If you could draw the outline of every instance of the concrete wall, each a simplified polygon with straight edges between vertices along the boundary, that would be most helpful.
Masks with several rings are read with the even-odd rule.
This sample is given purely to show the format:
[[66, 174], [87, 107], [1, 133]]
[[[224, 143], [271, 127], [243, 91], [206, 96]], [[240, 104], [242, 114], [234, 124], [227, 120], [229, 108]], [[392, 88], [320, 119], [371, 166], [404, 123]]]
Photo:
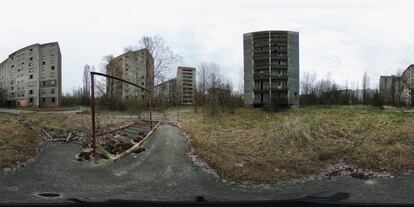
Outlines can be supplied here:
[[254, 100], [253, 91], [254, 86], [253, 75], [253, 56], [252, 50], [253, 40], [251, 32], [243, 35], [243, 44], [244, 52], [243, 50], [244, 60], [244, 105], [247, 106], [253, 106], [253, 98]]
[[288, 32], [288, 99], [289, 105], [298, 106], [299, 106], [299, 83], [300, 78], [299, 59], [299, 33], [297, 32]]

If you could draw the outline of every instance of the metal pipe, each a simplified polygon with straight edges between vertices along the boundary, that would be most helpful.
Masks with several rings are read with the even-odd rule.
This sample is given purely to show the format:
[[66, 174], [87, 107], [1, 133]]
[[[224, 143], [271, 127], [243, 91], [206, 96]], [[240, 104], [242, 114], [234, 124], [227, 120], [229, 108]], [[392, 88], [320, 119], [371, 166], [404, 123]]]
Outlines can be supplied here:
[[120, 78], [113, 76], [97, 72], [91, 72], [91, 76], [92, 74], [94, 75], [98, 75], [110, 78], [121, 81], [122, 82], [123, 82], [133, 85], [142, 89], [148, 92], [149, 92], [151, 91], [146, 88], [141, 86], [140, 86], [136, 84]]

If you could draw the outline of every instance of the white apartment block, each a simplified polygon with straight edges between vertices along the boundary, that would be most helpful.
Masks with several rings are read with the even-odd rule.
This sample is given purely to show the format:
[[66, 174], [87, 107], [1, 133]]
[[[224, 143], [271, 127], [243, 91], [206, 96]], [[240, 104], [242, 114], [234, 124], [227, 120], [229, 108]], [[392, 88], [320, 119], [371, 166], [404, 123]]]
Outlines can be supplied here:
[[195, 99], [196, 79], [196, 69], [191, 67], [178, 67], [177, 70], [177, 78], [176, 76], [177, 82], [177, 95], [178, 103], [185, 104], [183, 105], [190, 104], [194, 104]]

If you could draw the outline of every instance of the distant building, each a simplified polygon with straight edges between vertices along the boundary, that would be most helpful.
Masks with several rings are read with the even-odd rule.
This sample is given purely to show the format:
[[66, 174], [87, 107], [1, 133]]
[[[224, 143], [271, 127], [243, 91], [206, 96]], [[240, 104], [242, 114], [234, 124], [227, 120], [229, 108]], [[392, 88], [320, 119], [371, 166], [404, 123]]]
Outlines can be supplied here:
[[414, 106], [414, 65], [412, 64], [399, 76], [380, 76], [380, 94], [383, 99], [385, 104], [392, 105], [397, 105]]
[[264, 106], [271, 101], [274, 104], [286, 106], [299, 106], [299, 33], [290, 31], [260, 31], [258, 32], [247, 33], [243, 35], [244, 57], [244, 104], [247, 106]]
[[190, 104], [194, 104], [195, 99], [196, 81], [196, 68], [188, 67], [177, 67], [177, 74], [176, 78], [167, 81], [157, 85], [156, 90], [157, 96], [160, 101], [164, 101], [171, 104], [181, 104], [185, 105]]
[[19, 50], [9, 55], [7, 59], [0, 63], [0, 100], [2, 105], [10, 106], [29, 107], [59, 107], [62, 105], [61, 90], [62, 81], [61, 80], [61, 54], [58, 42], [50, 42], [52, 43], [30, 45]]
[[[114, 76], [128, 81], [138, 85], [152, 91], [154, 87], [154, 61], [152, 56], [147, 49], [142, 49], [135, 51], [130, 51], [116, 57], [109, 62], [106, 66], [106, 70], [108, 75]], [[123, 100], [130, 99], [147, 100], [149, 94], [143, 90], [134, 86], [114, 79], [108, 78], [107, 81], [107, 92], [109, 96], [118, 98]], [[154, 96], [151, 93], [150, 96]]]
[[176, 78], [174, 78], [160, 84], [156, 86], [156, 94], [159, 100], [160, 101], [166, 103], [172, 104], [176, 104], [177, 102], [177, 83]]
[[177, 76], [176, 80], [177, 84], [177, 97], [178, 103], [183, 104], [193, 104], [195, 100], [196, 79], [196, 69], [191, 67], [178, 67], [177, 72]]

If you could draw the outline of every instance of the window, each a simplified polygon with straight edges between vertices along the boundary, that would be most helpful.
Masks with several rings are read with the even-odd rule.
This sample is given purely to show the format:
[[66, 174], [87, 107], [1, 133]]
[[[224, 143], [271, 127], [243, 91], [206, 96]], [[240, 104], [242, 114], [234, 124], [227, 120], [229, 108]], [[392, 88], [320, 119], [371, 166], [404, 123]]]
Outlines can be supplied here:
[[33, 57], [30, 57], [30, 60], [33, 60]]
[[29, 79], [33, 79], [33, 75], [31, 75], [30, 74]]
[[43, 86], [45, 86], [45, 81], [42, 81], [41, 84]]
[[33, 94], [33, 90], [29, 90], [29, 94]]
[[34, 68], [30, 68], [29, 71], [29, 72], [33, 72], [34, 70]]
[[142, 74], [141, 78], [144, 79], [144, 76]]
[[14, 65], [12, 65], [11, 68], [14, 68]]
[[29, 98], [29, 102], [32, 103], [33, 103], [33, 98]]
[[55, 66], [51, 66], [51, 70], [54, 70], [55, 68]]
[[42, 65], [45, 65], [45, 61], [44, 62], [43, 60]]
[[55, 84], [55, 80], [52, 80], [51, 83], [53, 86]]
[[53, 96], [51, 99], [52, 104], [53, 103], [55, 102], [55, 98]]
[[42, 102], [45, 103], [46, 102], [46, 98], [42, 98]]
[[31, 51], [33, 51], [32, 47], [30, 50]]
[[141, 85], [144, 86], [144, 82], [142, 82]]
[[24, 65], [24, 62], [22, 62], [21, 65]]
[[11, 90], [14, 90], [14, 87], [11, 87]]
[[53, 88], [51, 88], [50, 91], [51, 94], [54, 94], [55, 93], [55, 89]]

